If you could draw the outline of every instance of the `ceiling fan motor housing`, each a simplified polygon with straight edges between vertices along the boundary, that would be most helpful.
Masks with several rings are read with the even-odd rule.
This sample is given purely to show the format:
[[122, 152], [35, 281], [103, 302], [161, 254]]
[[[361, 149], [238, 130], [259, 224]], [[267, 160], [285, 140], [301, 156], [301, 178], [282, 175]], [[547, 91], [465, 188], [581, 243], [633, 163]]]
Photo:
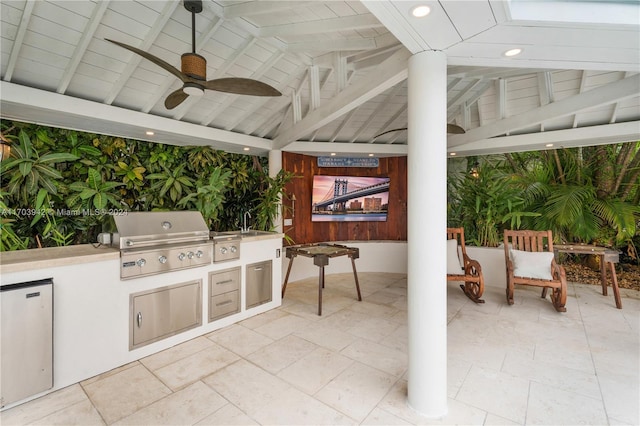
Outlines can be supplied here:
[[206, 59], [202, 56], [195, 53], [186, 53], [181, 55], [181, 69], [183, 73], [192, 78], [205, 81], [206, 79]]

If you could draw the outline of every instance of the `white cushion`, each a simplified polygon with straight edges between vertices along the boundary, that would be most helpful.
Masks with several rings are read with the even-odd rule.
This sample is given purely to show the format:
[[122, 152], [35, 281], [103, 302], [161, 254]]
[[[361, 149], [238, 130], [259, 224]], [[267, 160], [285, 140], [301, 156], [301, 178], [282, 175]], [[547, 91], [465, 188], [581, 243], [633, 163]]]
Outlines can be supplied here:
[[550, 252], [531, 252], [511, 249], [510, 252], [511, 259], [514, 265], [514, 276], [549, 280], [553, 280], [551, 273], [551, 263], [554, 257], [554, 253]]
[[458, 243], [456, 239], [447, 240], [447, 275], [462, 275], [464, 272], [460, 264], [460, 261], [458, 255]]

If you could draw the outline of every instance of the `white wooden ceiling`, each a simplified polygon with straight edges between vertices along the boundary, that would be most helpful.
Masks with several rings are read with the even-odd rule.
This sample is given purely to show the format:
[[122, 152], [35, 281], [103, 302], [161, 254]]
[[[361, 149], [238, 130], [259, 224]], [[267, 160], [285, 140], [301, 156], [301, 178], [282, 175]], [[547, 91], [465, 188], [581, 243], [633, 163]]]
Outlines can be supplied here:
[[[334, 152], [352, 157], [372, 153], [379, 156], [407, 154], [407, 133], [400, 130], [375, 139], [378, 133], [407, 126], [407, 60], [412, 53], [434, 49], [446, 52], [448, 59], [448, 121], [466, 128], [466, 135], [449, 135], [449, 151], [463, 155], [541, 149], [552, 142], [557, 147], [640, 140], [640, 3], [633, 1], [610, 2], [495, 0], [453, 1], [204, 1], [204, 11], [196, 16], [196, 51], [207, 59], [207, 78], [240, 77], [257, 79], [278, 88], [284, 95], [273, 99], [207, 91], [203, 97], [192, 97], [173, 110], [164, 108], [164, 98], [182, 85], [177, 78], [147, 60], [104, 40], [110, 38], [145, 50], [180, 68], [180, 54], [191, 51], [191, 15], [179, 1], [63, 1], [1, 0], [0, 5], [1, 33], [1, 67], [0, 108], [1, 117], [159, 142], [186, 145], [209, 145], [229, 151], [264, 155], [272, 148], [318, 155]], [[423, 19], [413, 18], [410, 10], [418, 4], [430, 5], [431, 13]], [[502, 54], [515, 46], [524, 51], [511, 59]]]

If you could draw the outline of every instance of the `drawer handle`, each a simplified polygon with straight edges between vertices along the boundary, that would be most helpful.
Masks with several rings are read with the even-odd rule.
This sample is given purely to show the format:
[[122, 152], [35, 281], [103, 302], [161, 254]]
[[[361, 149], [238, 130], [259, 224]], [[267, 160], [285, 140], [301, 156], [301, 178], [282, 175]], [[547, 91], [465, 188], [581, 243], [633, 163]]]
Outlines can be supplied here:
[[142, 317], [142, 313], [140, 312], [138, 312], [137, 317], [137, 323], [139, 328], [141, 327]]
[[261, 267], [257, 267], [253, 270], [257, 271], [261, 271], [264, 269]]
[[233, 303], [233, 301], [231, 300], [227, 300], [216, 304], [216, 306], [222, 306], [227, 305]]
[[233, 282], [233, 279], [227, 279], [227, 280], [216, 282], [216, 285], [220, 285], [225, 284], [232, 282]]

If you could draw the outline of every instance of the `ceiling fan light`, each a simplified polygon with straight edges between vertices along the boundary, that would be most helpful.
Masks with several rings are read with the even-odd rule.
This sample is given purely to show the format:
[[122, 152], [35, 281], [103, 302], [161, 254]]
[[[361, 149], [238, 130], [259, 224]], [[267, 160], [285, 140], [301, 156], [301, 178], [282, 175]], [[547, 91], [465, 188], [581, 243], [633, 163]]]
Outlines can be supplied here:
[[198, 85], [191, 83], [185, 83], [185, 84], [182, 90], [186, 94], [190, 96], [202, 96], [204, 93], [204, 89]]

